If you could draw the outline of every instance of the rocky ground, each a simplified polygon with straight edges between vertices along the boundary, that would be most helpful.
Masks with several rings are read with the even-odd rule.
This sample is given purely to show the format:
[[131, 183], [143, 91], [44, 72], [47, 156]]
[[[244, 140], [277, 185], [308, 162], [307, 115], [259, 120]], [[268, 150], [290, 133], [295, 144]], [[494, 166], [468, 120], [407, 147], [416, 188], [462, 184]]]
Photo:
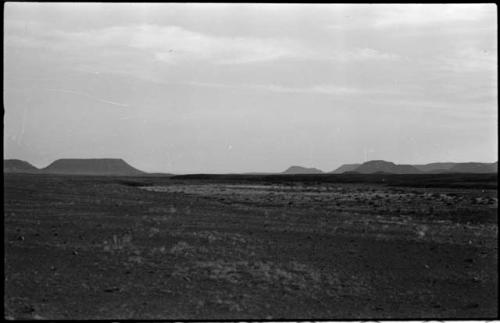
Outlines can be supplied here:
[[424, 319], [461, 318], [465, 319], [494, 318], [498, 316], [498, 259], [497, 190], [481, 188], [421, 188], [363, 183], [269, 183], [251, 182], [233, 183], [195, 180], [151, 179], [145, 180], [105, 177], [30, 175], [4, 174], [4, 223], [5, 317], [9, 319], [341, 319], [415, 318]]

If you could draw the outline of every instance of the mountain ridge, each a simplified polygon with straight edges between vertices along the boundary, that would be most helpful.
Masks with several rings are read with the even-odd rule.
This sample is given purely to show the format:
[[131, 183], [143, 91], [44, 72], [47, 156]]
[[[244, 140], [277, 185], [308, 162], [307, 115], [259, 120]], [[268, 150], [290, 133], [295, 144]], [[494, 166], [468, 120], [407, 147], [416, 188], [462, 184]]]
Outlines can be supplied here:
[[91, 158], [87, 159], [73, 158], [65, 158], [56, 160], [46, 167], [42, 169], [42, 173], [57, 174], [80, 175], [120, 175], [124, 176], [145, 174], [145, 173], [131, 166], [122, 159], [116, 158]]
[[[319, 169], [311, 167], [310, 168], [294, 165], [279, 173], [271, 172], [248, 172], [242, 174], [255, 175], [292, 174], [343, 174], [347, 173], [370, 174], [376, 173], [399, 174], [429, 174], [452, 173], [498, 173], [498, 161], [492, 163], [470, 162], [438, 162], [426, 164], [396, 164], [390, 161], [378, 160], [372, 160], [361, 164], [344, 164], [332, 171], [326, 173]], [[156, 175], [169, 176], [173, 174], [161, 173], [148, 173], [135, 168], [122, 159], [116, 158], [63, 158], [53, 162], [45, 168], [38, 168], [26, 161], [18, 159], [4, 159], [4, 173], [54, 174], [81, 175], [101, 175], [132, 176], [145, 175], [152, 176]]]
[[39, 169], [28, 162], [18, 159], [4, 159], [3, 165], [4, 167], [4, 173], [37, 173], [40, 171]]
[[380, 172], [384, 173], [405, 174], [417, 174], [422, 172], [412, 165], [404, 165], [406, 164], [398, 165], [394, 163], [382, 160], [373, 160], [364, 163], [352, 171], [354, 171], [363, 174], [377, 173]]
[[356, 163], [352, 164], [344, 164], [329, 173], [335, 174], [338, 174], [352, 171], [361, 165], [362, 164]]
[[362, 173], [366, 174], [380, 172], [398, 174], [419, 174], [458, 173], [494, 173], [498, 172], [498, 161], [492, 163], [470, 162], [438, 162], [426, 164], [417, 164], [413, 165], [407, 164], [394, 164], [396, 163], [380, 160], [372, 160], [359, 165], [357, 168], [350, 167], [357, 164], [346, 164], [342, 165], [332, 172], [338, 174], [349, 172]]

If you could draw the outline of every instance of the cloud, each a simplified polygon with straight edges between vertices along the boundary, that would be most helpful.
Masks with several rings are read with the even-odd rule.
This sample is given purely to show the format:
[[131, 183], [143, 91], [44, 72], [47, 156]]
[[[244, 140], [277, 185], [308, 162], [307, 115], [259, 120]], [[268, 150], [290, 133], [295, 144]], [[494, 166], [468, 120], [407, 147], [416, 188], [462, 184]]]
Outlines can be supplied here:
[[127, 104], [121, 103], [113, 101], [108, 100], [94, 96], [84, 92], [72, 90], [62, 89], [57, 89], [47, 88], [49, 89], [45, 89], [45, 90], [53, 92], [59, 92], [72, 94], [89, 98], [96, 101], [107, 104], [123, 108], [126, 108], [131, 107]]
[[[411, 113], [416, 116], [429, 113], [438, 116], [445, 116], [456, 121], [477, 120], [484, 120], [488, 118], [495, 117], [497, 113], [494, 100], [490, 99], [476, 98], [474, 93], [460, 87], [449, 89], [439, 88], [432, 92], [425, 88], [402, 87], [390, 88], [381, 86], [377, 87], [345, 86], [333, 83], [317, 84], [306, 86], [291, 86], [279, 84], [238, 84], [230, 83], [186, 82], [187, 85], [227, 89], [261, 91], [280, 94], [315, 95], [331, 96], [339, 104], [338, 107], [358, 107], [364, 109], [368, 107], [374, 107], [382, 113], [396, 114], [401, 113]], [[473, 89], [479, 93], [485, 92], [478, 89]]]
[[340, 51], [337, 51], [332, 54], [331, 59], [341, 61], [354, 61], [379, 60], [396, 60], [401, 59], [399, 55], [392, 53], [388, 53], [369, 48], [360, 48], [360, 49]]
[[330, 24], [327, 28], [331, 30], [362, 29], [380, 29], [404, 27], [421, 27], [441, 25], [441, 26], [452, 23], [455, 28], [458, 23], [463, 23], [484, 21], [488, 18], [495, 17], [496, 7], [492, 4], [391, 4], [387, 5], [370, 5], [366, 6], [360, 5], [351, 7], [346, 15], [339, 16], [336, 23]]
[[[166, 63], [180, 63], [188, 61], [207, 61], [217, 64], [232, 64], [270, 61], [285, 57], [292, 57], [301, 51], [300, 46], [293, 41], [286, 39], [256, 38], [248, 37], [225, 37], [206, 34], [192, 31], [176, 26], [165, 26], [146, 24], [119, 26], [77, 32], [52, 29], [46, 24], [27, 24], [17, 21], [6, 22], [6, 44], [11, 46], [26, 47], [40, 47], [65, 52], [70, 52], [78, 54], [78, 50], [89, 50], [104, 49], [108, 53], [125, 53], [137, 50], [150, 54], [154, 59]], [[98, 55], [103, 53], [93, 51], [91, 55]]]
[[271, 61], [276, 61], [281, 59], [338, 61], [342, 62], [372, 60], [394, 60], [399, 58], [396, 54], [386, 53], [370, 48], [365, 48], [338, 50], [309, 49], [306, 45], [287, 39], [272, 39], [215, 37], [191, 32], [175, 27], [162, 27], [155, 32], [149, 33], [146, 40], [140, 36], [139, 42], [134, 45], [140, 48], [147, 48], [155, 51], [155, 57], [159, 60], [170, 63], [188, 60], [206, 59], [216, 64], [240, 64]]
[[127, 33], [130, 37], [129, 45], [134, 48], [151, 51], [157, 60], [172, 64], [181, 62], [202, 60], [217, 64], [239, 64], [274, 61], [282, 59], [298, 59], [303, 60], [312, 59], [323, 60], [353, 61], [377, 59], [397, 59], [396, 54], [384, 53], [374, 49], [366, 48], [339, 51], [317, 50], [310, 49], [304, 44], [294, 40], [283, 38], [228, 37], [211, 35], [192, 31], [176, 26], [141, 25], [128, 28]]
[[335, 84], [317, 84], [309, 86], [297, 87], [273, 84], [235, 84], [219, 83], [197, 82], [187, 82], [183, 84], [197, 86], [224, 88], [241, 89], [246, 89], [279, 93], [311, 94], [341, 95], [345, 95], [350, 96], [354, 95], [380, 94], [388, 94], [389, 92], [381, 90], [369, 89], [363, 89], [354, 87], [342, 86]]
[[176, 64], [202, 62], [219, 65], [227, 65], [269, 62], [281, 60], [318, 60], [346, 62], [368, 60], [389, 60], [398, 59], [397, 55], [383, 52], [370, 48], [360, 48], [336, 50], [332, 50], [325, 48], [311, 48], [304, 43], [297, 40], [287, 38], [231, 37], [214, 35], [192, 31], [178, 26], [146, 24], [138, 24], [80, 31], [66, 31], [54, 29], [43, 23], [24, 23], [17, 21], [8, 21], [6, 31], [6, 45], [24, 48], [42, 48], [59, 52], [61, 58], [77, 60], [80, 65], [84, 65], [89, 62], [108, 61], [112, 64], [117, 61], [124, 61], [130, 65], [134, 59], [140, 59], [140, 64], [147, 63], [146, 59], [151, 59], [168, 64]]
[[214, 63], [225, 64], [245, 63], [276, 60], [280, 58], [292, 56], [297, 49], [298, 45], [291, 41], [280, 39], [263, 39], [247, 37], [224, 37], [205, 34], [191, 31], [175, 26], [142, 25], [131, 28], [128, 31], [131, 36], [130, 43], [131, 47], [148, 50], [152, 51], [156, 59], [168, 63], [172, 63], [189, 60], [208, 60]]
[[497, 55], [496, 51], [494, 52], [473, 47], [461, 48], [452, 54], [447, 56], [439, 56], [436, 61], [437, 68], [444, 70], [456, 72], [489, 72], [493, 75], [498, 68]]
[[260, 86], [257, 88], [268, 90], [273, 92], [288, 93], [300, 93], [317, 94], [340, 95], [348, 95], [359, 94], [365, 92], [360, 89], [351, 87], [340, 86], [332, 84], [321, 84], [307, 87], [290, 87], [278, 85], [270, 85]]
[[439, 23], [475, 21], [482, 19], [489, 10], [495, 10], [494, 5], [474, 4], [407, 4], [405, 5], [390, 5], [384, 6], [383, 10], [377, 11], [377, 16], [374, 22], [374, 27], [411, 26], [421, 26]]

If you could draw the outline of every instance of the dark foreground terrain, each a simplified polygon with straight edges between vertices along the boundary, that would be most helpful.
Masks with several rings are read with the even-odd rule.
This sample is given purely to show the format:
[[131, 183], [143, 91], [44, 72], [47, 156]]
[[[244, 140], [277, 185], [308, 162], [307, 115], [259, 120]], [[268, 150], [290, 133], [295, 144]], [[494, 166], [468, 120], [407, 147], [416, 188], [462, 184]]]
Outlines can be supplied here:
[[488, 175], [396, 176], [363, 177], [359, 175], [323, 178], [311, 176], [237, 177], [198, 176], [165, 178], [139, 177], [134, 178], [4, 174], [5, 317], [9, 319], [329, 319], [392, 318], [494, 318], [498, 316], [497, 177]]

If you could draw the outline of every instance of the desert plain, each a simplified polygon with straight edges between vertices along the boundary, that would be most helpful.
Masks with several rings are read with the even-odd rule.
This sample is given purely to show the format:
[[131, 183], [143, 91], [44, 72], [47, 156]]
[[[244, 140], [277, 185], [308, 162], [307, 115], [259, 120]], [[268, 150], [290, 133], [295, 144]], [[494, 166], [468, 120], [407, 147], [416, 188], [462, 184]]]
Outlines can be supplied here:
[[5, 272], [4, 315], [7, 319], [272, 319], [446, 319], [485, 319], [498, 317], [498, 207], [497, 174], [392, 175], [388, 174], [354, 175], [292, 175], [258, 176], [246, 175], [138, 176], [134, 177], [21, 174], [4, 174], [4, 268]]

